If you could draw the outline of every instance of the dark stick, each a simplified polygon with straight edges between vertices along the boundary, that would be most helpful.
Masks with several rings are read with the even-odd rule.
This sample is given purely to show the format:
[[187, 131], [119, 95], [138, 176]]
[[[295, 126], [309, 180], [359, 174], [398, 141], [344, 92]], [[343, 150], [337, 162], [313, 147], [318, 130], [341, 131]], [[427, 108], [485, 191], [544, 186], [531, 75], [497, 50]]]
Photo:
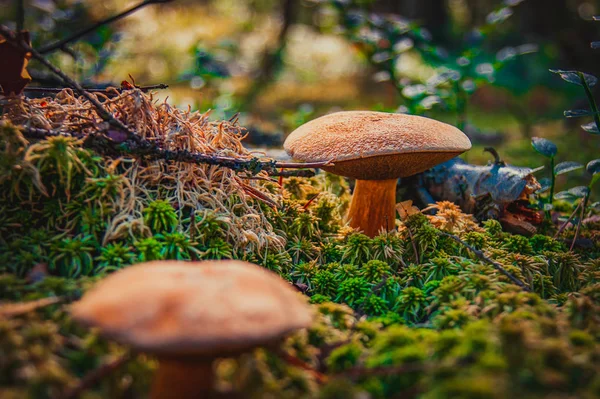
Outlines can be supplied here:
[[80, 136], [75, 135], [69, 132], [65, 132], [58, 130], [48, 130], [39, 128], [29, 127], [18, 127], [23, 133], [26, 137], [36, 139], [44, 139], [48, 137], [61, 136], [71, 136], [79, 138], [83, 137], [82, 135]]
[[22, 40], [19, 41], [9, 29], [2, 25], [0, 25], [0, 34], [10, 43], [28, 52], [37, 60], [50, 70], [62, 80], [64, 84], [69, 86], [75, 90], [89, 101], [96, 108], [98, 115], [112, 126], [128, 134], [131, 139], [137, 141], [137, 136], [130, 131], [123, 123], [112, 116], [95, 97], [90, 94], [80, 85], [44, 58], [38, 51], [34, 49]]
[[42, 47], [38, 50], [40, 54], [46, 54], [63, 48], [68, 44], [76, 41], [93, 31], [104, 25], [109, 24], [125, 17], [138, 10], [139, 9], [151, 4], [166, 3], [173, 0], [146, 0], [129, 9], [101, 21], [87, 28], [57, 42]]
[[79, 384], [63, 393], [60, 397], [62, 399], [75, 399], [80, 397], [83, 392], [93, 387], [97, 383], [120, 367], [131, 359], [131, 354], [128, 353], [91, 371], [80, 380]]
[[503, 274], [510, 279], [513, 283], [517, 285], [526, 291], [531, 291], [529, 287], [524, 283], [520, 280], [511, 274], [500, 264], [485, 256], [482, 251], [476, 249], [463, 241], [458, 237], [454, 235], [444, 232], [440, 231], [438, 233], [442, 235], [446, 236], [452, 239], [458, 243], [462, 245], [474, 253], [477, 258], [493, 266], [497, 270]]
[[574, 237], [569, 250], [572, 251], [578, 238], [581, 226], [583, 221], [585, 209], [586, 208], [585, 204], [587, 203], [587, 199], [589, 195], [588, 193], [581, 201], [581, 203], [580, 201], [581, 211], [578, 223], [576, 229]]
[[572, 221], [579, 209], [582, 205], [583, 202], [580, 202], [568, 219], [568, 220], [563, 223], [557, 232], [554, 236], [553, 239], [557, 239], [560, 234], [561, 234], [568, 224]]
[[408, 233], [410, 238], [414, 253], [415, 257], [415, 263], [418, 264], [420, 260], [420, 256], [415, 242], [413, 236], [412, 232], [410, 228], [407, 228]]
[[16, 0], [16, 29], [19, 33], [23, 31], [24, 30], [25, 14], [24, 0]]
[[367, 376], [389, 376], [398, 375], [411, 372], [421, 371], [427, 368], [427, 366], [422, 364], [406, 364], [408, 365], [397, 366], [366, 368], [359, 367], [350, 369], [336, 374], [335, 373], [334, 377], [360, 378]]
[[[55, 88], [33, 87], [27, 87], [22, 90], [26, 92], [45, 93], [58, 93], [64, 90], [64, 88]], [[110, 91], [105, 88], [83, 88], [88, 92], [93, 93], [97, 93], [110, 94], [113, 90], [117, 90], [120, 93], [132, 89], [125, 89], [117, 87], [113, 87]], [[158, 84], [154, 85], [135, 87], [144, 92], [152, 90], [163, 89], [167, 89], [169, 86], [165, 84]]]
[[[167, 161], [172, 161], [213, 165], [225, 167], [238, 171], [266, 171], [269, 175], [278, 176], [282, 175], [289, 176], [309, 177], [314, 176], [314, 172], [305, 168], [307, 164], [299, 163], [285, 163], [285, 168], [293, 169], [298, 167], [299, 171], [284, 171], [278, 170], [283, 167], [275, 161], [262, 161], [258, 158], [254, 158], [249, 160], [243, 160], [230, 157], [222, 157], [190, 152], [184, 150], [178, 151], [168, 150], [162, 149], [140, 137], [139, 147], [129, 148], [121, 146], [117, 149], [117, 152], [137, 156], [145, 157], [149, 159], [163, 159]], [[87, 134], [75, 135], [69, 132], [65, 132], [58, 130], [48, 130], [39, 128], [27, 127], [18, 127], [26, 137], [37, 139], [43, 139], [47, 137], [58, 136], [73, 136], [79, 138], [90, 137], [95, 134]], [[112, 149], [105, 148], [100, 146], [91, 147], [98, 152], [106, 152], [110, 153]], [[320, 167], [327, 163], [320, 163]]]
[[293, 177], [291, 176], [298, 177], [312, 177], [316, 174], [314, 170], [308, 169], [299, 169], [301, 170], [296, 170], [292, 171], [286, 170], [274, 171], [269, 173], [270, 176]]
[[36, 50], [23, 41], [19, 41], [11, 30], [0, 24], [0, 33], [12, 45], [31, 53], [32, 57], [36, 59], [49, 69], [62, 80], [64, 84], [69, 86], [75, 90], [92, 104], [101, 118], [112, 126], [127, 134], [127, 140], [132, 143], [123, 143], [119, 146], [119, 150], [154, 159], [162, 159], [170, 161], [201, 163], [226, 167], [235, 170], [248, 170], [255, 174], [263, 170], [269, 172], [276, 172], [282, 168], [297, 168], [301, 169], [308, 168], [316, 168], [330, 164], [330, 162], [296, 163], [269, 161], [261, 161], [257, 158], [246, 160], [241, 160], [229, 157], [216, 157], [204, 154], [192, 153], [184, 150], [176, 151], [163, 149], [137, 135], [107, 111], [97, 98], [93, 96], [80, 85], [48, 61]]
[[272, 49], [266, 49], [263, 54], [261, 62], [254, 79], [254, 82], [249, 89], [243, 100], [243, 106], [244, 108], [252, 103], [264, 87], [272, 78], [280, 64], [285, 50], [287, 37], [289, 29], [293, 23], [296, 16], [295, 10], [297, 0], [283, 0], [281, 14], [282, 24], [278, 36], [276, 46]]

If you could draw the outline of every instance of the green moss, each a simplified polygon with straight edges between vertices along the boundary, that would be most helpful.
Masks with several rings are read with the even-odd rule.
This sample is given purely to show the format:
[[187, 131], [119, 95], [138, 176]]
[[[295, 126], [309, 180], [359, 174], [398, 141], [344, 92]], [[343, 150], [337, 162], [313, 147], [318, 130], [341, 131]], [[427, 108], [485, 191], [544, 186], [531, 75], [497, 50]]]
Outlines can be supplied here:
[[[291, 337], [282, 348], [328, 376], [328, 382], [321, 385], [315, 373], [289, 365], [267, 350], [249, 354], [219, 375], [221, 385], [272, 397], [359, 397], [367, 392], [375, 397], [411, 396], [417, 392], [422, 397], [546, 397], [554, 392], [575, 397], [594, 397], [600, 386], [598, 362], [600, 298], [600, 263], [595, 250], [568, 250], [563, 243], [541, 234], [528, 238], [504, 232], [496, 220], [485, 221], [483, 231], [458, 232], [460, 238], [524, 282], [531, 292], [526, 292], [463, 246], [442, 235], [422, 214], [411, 215], [398, 230], [371, 238], [343, 226], [341, 216], [348, 204], [349, 192], [345, 179], [322, 173], [311, 179], [284, 179], [284, 195], [276, 209], [264, 205], [264, 214], [249, 216], [244, 235], [235, 235], [232, 218], [246, 216], [240, 194], [231, 193], [223, 204], [200, 210], [158, 198], [177, 198], [160, 187], [136, 187], [136, 196], [130, 190], [131, 182], [118, 167], [109, 167], [75, 140], [42, 141], [32, 150], [33, 158], [25, 161], [25, 150], [33, 146], [20, 140], [19, 132], [0, 128], [0, 300], [7, 301], [32, 300], [54, 295], [68, 302], [75, 300], [105, 274], [147, 260], [244, 259], [260, 265], [305, 288], [316, 311], [314, 326]], [[72, 323], [63, 305], [55, 305], [15, 318], [0, 320], [0, 374], [0, 391], [4, 395], [47, 397], [56, 396], [84, 375], [125, 350]], [[157, 362], [141, 355], [87, 392], [92, 397], [145, 397]], [[369, 368], [398, 367], [394, 373], [369, 373]], [[136, 211], [114, 215], [126, 203]], [[238, 245], [240, 240], [262, 244], [251, 248]], [[592, 236], [595, 232], [586, 228], [581, 234]], [[270, 233], [258, 236], [257, 227]]]

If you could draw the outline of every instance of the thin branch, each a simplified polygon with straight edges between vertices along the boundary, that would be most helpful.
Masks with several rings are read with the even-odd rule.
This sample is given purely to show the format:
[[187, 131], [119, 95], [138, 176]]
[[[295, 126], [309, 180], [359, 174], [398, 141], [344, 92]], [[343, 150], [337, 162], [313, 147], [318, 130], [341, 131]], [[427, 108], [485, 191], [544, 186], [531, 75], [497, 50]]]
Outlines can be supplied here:
[[[101, 93], [110, 96], [115, 90], [120, 93], [131, 89], [126, 89], [114, 87], [109, 88], [84, 88], [87, 92], [94, 93]], [[34, 87], [27, 87], [22, 90], [26, 92], [41, 93], [58, 93], [64, 90], [66, 88], [56, 88]], [[144, 86], [135, 87], [143, 92], [147, 92], [151, 90], [166, 89], [169, 87], [167, 84], [158, 84], [154, 85]], [[0, 95], [4, 95], [1, 91]]]
[[[88, 142], [83, 144], [87, 147], [106, 155], [114, 153], [131, 155], [153, 160], [161, 159], [170, 161], [214, 165], [228, 168], [237, 171], [247, 171], [255, 174], [263, 170], [273, 176], [292, 176], [309, 177], [314, 176], [314, 171], [305, 169], [307, 164], [301, 163], [285, 163], [281, 164], [271, 160], [263, 161], [258, 158], [246, 159], [239, 159], [231, 157], [225, 157], [194, 153], [184, 150], [175, 151], [163, 149], [140, 137], [138, 146], [118, 146], [118, 148], [107, 148], [105, 141], [99, 144], [93, 140], [96, 135], [92, 134], [75, 135], [71, 133], [58, 130], [49, 130], [24, 126], [19, 128], [27, 138], [42, 139], [55, 136], [73, 136], [79, 138], [93, 138]], [[297, 171], [281, 171], [280, 168], [301, 169]], [[308, 165], [325, 166], [326, 162]], [[107, 140], [101, 136], [100, 140]]]
[[301, 169], [299, 170], [284, 170], [269, 172], [270, 177], [271, 176], [290, 177], [311, 177], [315, 176], [315, 171], [310, 169]]
[[583, 201], [582, 200], [574, 210], [568, 219], [568, 220], [563, 223], [557, 232], [554, 236], [553, 239], [557, 239], [559, 236], [570, 222], [572, 221], [579, 209], [582, 205]]
[[461, 240], [460, 238], [454, 235], [441, 231], [437, 233], [448, 237], [470, 250], [478, 259], [491, 265], [497, 270], [503, 274], [510, 279], [513, 283], [517, 285], [526, 291], [531, 291], [527, 285], [507, 271], [502, 265], [498, 263], [484, 255], [484, 253]]
[[[62, 80], [64, 84], [72, 88], [89, 101], [95, 108], [99, 116], [110, 125], [126, 134], [127, 139], [119, 144], [107, 138], [104, 142], [104, 147], [114, 145], [113, 152], [123, 152], [152, 159], [161, 159], [180, 162], [199, 163], [222, 166], [235, 170], [245, 170], [256, 174], [263, 170], [269, 173], [279, 173], [278, 169], [284, 168], [288, 169], [299, 168], [297, 169], [316, 168], [330, 164], [329, 161], [321, 162], [303, 163], [278, 162], [271, 160], [265, 161], [255, 158], [244, 160], [228, 157], [220, 157], [180, 150], [176, 151], [159, 148], [157, 145], [139, 136], [132, 131], [119, 120], [106, 110], [99, 100], [88, 92], [80, 85], [44, 58], [41, 54], [26, 43], [17, 39], [13, 32], [4, 26], [0, 24], [0, 33], [9, 43], [30, 53], [36, 59], [49, 69]], [[34, 134], [39, 135], [41, 131], [37, 130]], [[93, 148], [98, 149], [103, 146]], [[62, 134], [58, 132], [54, 134]]]
[[253, 84], [247, 92], [243, 100], [242, 108], [249, 106], [274, 76], [281, 64], [286, 45], [287, 38], [289, 30], [296, 17], [297, 0], [282, 0], [281, 18], [282, 22], [277, 37], [277, 41], [273, 49], [268, 48], [264, 51], [260, 65], [253, 80]]
[[0, 24], [0, 33], [9, 43], [30, 53], [37, 60], [50, 70], [62, 80], [64, 84], [72, 88], [89, 101], [96, 109], [98, 115], [112, 126], [128, 134], [129, 138], [137, 142], [136, 136], [123, 123], [112, 116], [103, 106], [99, 101], [99, 100], [86, 91], [81, 85], [72, 79], [59, 69], [46, 60], [38, 51], [34, 49], [22, 40], [18, 40], [14, 34], [6, 27]]
[[83, 392], [91, 388], [100, 381], [112, 373], [131, 359], [131, 354], [127, 353], [113, 361], [106, 363], [98, 368], [91, 371], [83, 377], [77, 385], [63, 393], [60, 397], [60, 399], [75, 399], [80, 397]]
[[418, 251], [417, 248], [411, 229], [407, 227], [407, 230], [410, 238], [414, 253], [415, 257], [415, 263], [418, 264], [420, 260], [420, 256]]
[[332, 159], [328, 161], [323, 161], [307, 163], [285, 162], [276, 162], [277, 167], [286, 169], [287, 168], [319, 168], [325, 166], [329, 166], [333, 165]]
[[36, 300], [25, 302], [9, 303], [0, 305], [0, 318], [8, 318], [21, 315], [27, 313], [31, 312], [40, 308], [48, 306], [59, 303], [63, 300], [63, 298], [57, 297], [49, 297]]
[[313, 367], [307, 363], [300, 359], [288, 353], [281, 349], [276, 349], [274, 352], [278, 357], [286, 363], [293, 366], [301, 369], [313, 375], [314, 378], [320, 383], [325, 383], [328, 379], [326, 375], [318, 371]]
[[24, 0], [16, 0], [16, 29], [19, 33], [23, 31], [24, 30], [25, 18], [25, 11]]
[[399, 375], [412, 372], [425, 370], [428, 366], [424, 364], [408, 364], [406, 365], [398, 366], [378, 367], [370, 368], [358, 367], [343, 371], [334, 375], [334, 377], [343, 377], [355, 379], [372, 376], [390, 376]]
[[47, 54], [57, 50], [64, 49], [67, 44], [77, 41], [86, 35], [94, 31], [100, 27], [114, 22], [125, 17], [138, 10], [148, 5], [171, 2], [173, 0], [146, 0], [120, 13], [105, 19], [93, 25], [57, 42], [44, 46], [38, 50], [40, 54]]
[[21, 131], [26, 137], [36, 139], [45, 139], [49, 137], [62, 136], [70, 136], [78, 138], [85, 137], [82, 135], [77, 135], [70, 132], [66, 132], [58, 130], [49, 130], [40, 128], [28, 127], [18, 127]]
[[577, 225], [575, 233], [569, 250], [572, 251], [578, 238], [581, 226], [583, 221], [585, 209], [585, 205], [587, 202], [587, 197], [590, 195], [588, 194], [580, 201], [581, 211], [580, 216]]

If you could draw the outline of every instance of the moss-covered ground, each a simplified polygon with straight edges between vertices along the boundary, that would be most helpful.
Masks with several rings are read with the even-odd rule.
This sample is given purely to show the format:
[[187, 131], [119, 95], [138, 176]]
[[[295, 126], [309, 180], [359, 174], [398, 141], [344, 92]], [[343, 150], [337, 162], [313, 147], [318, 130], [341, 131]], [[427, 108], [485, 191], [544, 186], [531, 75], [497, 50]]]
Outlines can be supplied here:
[[[314, 305], [319, 316], [311, 328], [288, 337], [282, 351], [305, 365], [301, 367], [263, 348], [239, 358], [217, 361], [218, 390], [244, 392], [247, 397], [383, 398], [388, 397], [453, 398], [592, 398], [600, 396], [600, 247], [595, 224], [584, 225], [579, 235], [592, 244], [568, 250], [573, 233], [568, 229], [557, 241], [547, 232], [528, 237], [506, 233], [496, 220], [478, 223], [452, 203], [439, 203], [437, 216], [427, 216], [412, 208], [399, 217], [396, 230], [371, 238], [349, 228], [342, 221], [351, 196], [347, 180], [322, 172], [311, 178], [256, 179], [239, 182], [235, 173], [215, 166], [188, 166], [160, 161], [100, 155], [87, 147], [84, 139], [61, 136], [30, 140], [6, 120], [0, 127], [0, 301], [10, 303], [58, 297], [60, 302], [29, 311], [0, 313], [0, 398], [62, 398], [98, 369], [127, 354], [129, 350], [71, 322], [68, 307], [107, 274], [136, 263], [152, 260], [242, 259], [264, 266], [296, 286]], [[84, 398], [146, 397], [156, 365], [154, 358], [131, 352], [131, 359], [90, 385], [81, 393]], [[224, 141], [219, 124], [195, 124], [185, 137], [197, 137], [201, 125], [210, 150], [220, 154], [228, 148], [243, 157], [237, 132]], [[449, 233], [483, 253], [483, 258], [446, 234]], [[524, 284], [516, 285], [497, 266]], [[164, 138], [179, 144], [184, 136]], [[181, 186], [181, 178], [194, 175]]]

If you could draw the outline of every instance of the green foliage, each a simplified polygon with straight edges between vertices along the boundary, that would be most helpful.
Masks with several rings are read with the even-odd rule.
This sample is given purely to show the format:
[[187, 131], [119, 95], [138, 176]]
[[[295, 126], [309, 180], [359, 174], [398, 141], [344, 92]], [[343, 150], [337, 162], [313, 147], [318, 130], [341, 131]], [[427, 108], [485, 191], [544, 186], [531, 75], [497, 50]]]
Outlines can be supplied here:
[[59, 275], [74, 278], [81, 275], [88, 276], [94, 271], [93, 262], [93, 253], [98, 245], [92, 236], [79, 236], [72, 238], [64, 238], [54, 243], [51, 247], [51, 257], [50, 269], [54, 271]]
[[164, 247], [163, 243], [156, 238], [152, 237], [148, 237], [140, 240], [134, 244], [134, 245], [138, 252], [138, 261], [143, 262], [157, 260], [162, 260], [163, 247]]
[[403, 317], [406, 320], [410, 322], [416, 323], [422, 320], [425, 314], [426, 296], [424, 292], [420, 289], [415, 287], [408, 287], [401, 291], [396, 303], [395, 310], [399, 312]]
[[339, 285], [337, 290], [337, 294], [336, 301], [340, 301], [349, 305], [352, 306], [359, 303], [370, 291], [370, 285], [365, 279], [358, 277], [348, 278], [342, 281]]
[[110, 243], [100, 249], [101, 253], [96, 259], [99, 267], [110, 270], [114, 269], [118, 269], [133, 262], [135, 255], [131, 250], [131, 248], [121, 243]]
[[388, 264], [384, 262], [376, 260], [371, 260], [364, 264], [361, 270], [362, 277], [364, 277], [367, 281], [372, 283], [376, 283], [380, 281], [385, 277], [391, 276], [392, 270]]
[[144, 222], [151, 228], [154, 233], [170, 232], [174, 230], [178, 223], [178, 219], [175, 210], [171, 204], [164, 200], [157, 200], [150, 203], [144, 210]]
[[347, 237], [342, 254], [342, 261], [349, 262], [353, 264], [361, 264], [366, 262], [370, 259], [372, 248], [372, 240], [364, 234], [358, 233], [353, 233]]

